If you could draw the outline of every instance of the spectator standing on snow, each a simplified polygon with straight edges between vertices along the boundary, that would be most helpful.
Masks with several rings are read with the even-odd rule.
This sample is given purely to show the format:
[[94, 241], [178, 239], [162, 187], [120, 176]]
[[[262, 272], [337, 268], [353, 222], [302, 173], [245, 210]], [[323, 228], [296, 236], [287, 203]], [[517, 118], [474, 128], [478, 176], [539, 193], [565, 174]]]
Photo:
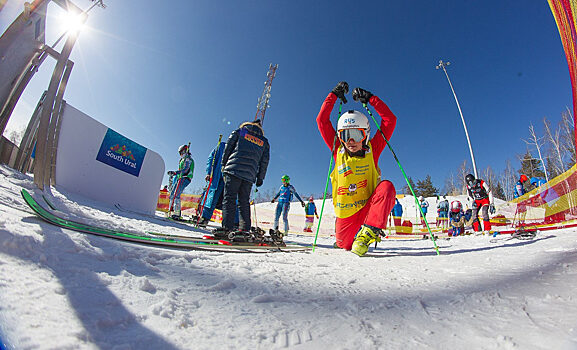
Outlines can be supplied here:
[[250, 195], [253, 182], [258, 187], [262, 186], [269, 162], [270, 152], [269, 142], [264, 135], [260, 119], [253, 122], [245, 122], [237, 129], [233, 131], [227, 140], [222, 159], [222, 171], [224, 184], [222, 228], [214, 230], [215, 238], [227, 237], [234, 227], [235, 212], [238, 200], [239, 220], [239, 235], [248, 236], [251, 228], [250, 205]]
[[206, 173], [205, 179], [210, 185], [204, 194], [205, 198], [200, 220], [199, 223], [200, 226], [206, 226], [212, 217], [214, 210], [222, 200], [221, 198], [224, 188], [224, 183], [222, 175], [222, 158], [226, 144], [225, 142], [220, 142], [211, 152], [207, 160]]
[[448, 214], [449, 208], [449, 203], [445, 196], [442, 196], [443, 200], [438, 203], [437, 207], [438, 215], [438, 219], [437, 226], [447, 227]]
[[176, 220], [181, 220], [181, 195], [186, 187], [189, 185], [193, 177], [194, 167], [194, 162], [189, 151], [189, 145], [183, 145], [179, 147], [178, 151], [181, 158], [179, 162], [179, 167], [177, 171], [168, 171], [167, 174], [170, 177], [175, 177], [175, 182], [171, 189], [169, 203], [169, 213], [173, 212], [172, 218]]
[[402, 226], [402, 222], [403, 208], [401, 204], [397, 198], [395, 198], [395, 204], [391, 212], [391, 214], [396, 231], [398, 231], [398, 227]]
[[339, 117], [336, 131], [330, 120], [330, 114], [338, 98], [347, 103], [345, 96], [349, 89], [347, 82], [340, 82], [326, 97], [317, 118], [317, 124], [322, 137], [332, 154], [336, 166], [331, 174], [333, 201], [336, 218], [335, 228], [336, 246], [353, 252], [360, 256], [366, 254], [369, 245], [376, 241], [381, 241], [382, 229], [386, 228], [388, 216], [393, 208], [396, 193], [393, 184], [387, 180], [381, 181], [381, 172], [378, 166], [378, 160], [386, 144], [385, 137], [390, 140], [396, 125], [396, 117], [382, 100], [368, 91], [361, 88], [355, 88], [352, 93], [353, 99], [365, 105], [371, 104], [381, 117], [381, 129], [384, 134], [378, 132], [370, 139], [369, 119], [361, 112], [350, 110]]
[[306, 214], [304, 232], [312, 232], [312, 227], [314, 223], [314, 221], [315, 215], [318, 220], [318, 216], [315, 203], [314, 202], [314, 198], [315, 197], [311, 196], [308, 201], [308, 202], [305, 206], [305, 216]]
[[420, 212], [421, 218], [421, 223], [424, 227], [425, 225], [425, 220], [428, 210], [429, 204], [427, 200], [422, 196], [420, 196], [419, 199], [420, 205], [422, 209], [422, 212]]
[[282, 213], [284, 225], [284, 235], [287, 235], [289, 230], [288, 213], [290, 209], [290, 204], [294, 194], [300, 202], [303, 207], [305, 207], [305, 203], [297, 193], [295, 188], [290, 183], [290, 177], [287, 175], [283, 175], [281, 178], [282, 184], [279, 190], [275, 196], [271, 201], [273, 204], [277, 198], [279, 199], [277, 205], [275, 214], [274, 229], [276, 231], [278, 231], [279, 223], [279, 219]]
[[477, 232], [481, 231], [481, 229], [478, 214], [481, 210], [483, 221], [483, 229], [487, 234], [491, 229], [491, 224], [489, 220], [489, 212], [494, 215], [495, 209], [493, 202], [493, 195], [487, 183], [480, 179], [475, 179], [474, 175], [468, 174], [465, 179], [469, 196], [474, 202], [472, 215], [473, 221], [473, 229]]

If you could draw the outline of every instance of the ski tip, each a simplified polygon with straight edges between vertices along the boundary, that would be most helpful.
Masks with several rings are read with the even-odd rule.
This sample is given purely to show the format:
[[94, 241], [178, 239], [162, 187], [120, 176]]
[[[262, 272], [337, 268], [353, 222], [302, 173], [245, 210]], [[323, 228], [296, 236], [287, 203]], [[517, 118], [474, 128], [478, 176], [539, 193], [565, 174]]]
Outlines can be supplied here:
[[224, 240], [220, 240], [219, 239], [218, 244], [225, 245], [232, 245], [232, 243], [228, 241]]

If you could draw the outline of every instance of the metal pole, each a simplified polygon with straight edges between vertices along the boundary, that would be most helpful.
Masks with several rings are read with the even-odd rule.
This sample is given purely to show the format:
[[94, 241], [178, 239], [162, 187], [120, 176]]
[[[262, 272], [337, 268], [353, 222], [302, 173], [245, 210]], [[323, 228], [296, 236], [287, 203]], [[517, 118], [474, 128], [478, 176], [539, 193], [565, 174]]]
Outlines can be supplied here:
[[464, 118], [461, 109], [460, 105], [453, 87], [447, 72], [445, 68], [446, 66], [450, 65], [450, 62], [443, 62], [441, 59], [438, 66], [436, 66], [436, 69], [442, 68], [446, 76], [453, 94], [460, 114], [463, 125], [467, 140], [470, 152], [475, 178], [478, 178], [477, 170], [473, 152], [468, 132]]

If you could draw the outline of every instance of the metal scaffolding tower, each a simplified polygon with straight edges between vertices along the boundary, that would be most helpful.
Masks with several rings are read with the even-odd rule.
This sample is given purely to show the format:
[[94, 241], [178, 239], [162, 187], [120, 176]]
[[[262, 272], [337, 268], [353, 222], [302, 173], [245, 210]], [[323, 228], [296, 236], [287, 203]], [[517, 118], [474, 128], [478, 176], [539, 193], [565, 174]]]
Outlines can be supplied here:
[[260, 119], [263, 124], [264, 120], [266, 109], [271, 106], [268, 103], [271, 96], [270, 92], [271, 90], [272, 81], [274, 78], [279, 64], [274, 65], [274, 67], [272, 63], [269, 65], [269, 69], [267, 73], [267, 79], [264, 84], [265, 86], [261, 96], [258, 100], [257, 109], [256, 115], [254, 120]]

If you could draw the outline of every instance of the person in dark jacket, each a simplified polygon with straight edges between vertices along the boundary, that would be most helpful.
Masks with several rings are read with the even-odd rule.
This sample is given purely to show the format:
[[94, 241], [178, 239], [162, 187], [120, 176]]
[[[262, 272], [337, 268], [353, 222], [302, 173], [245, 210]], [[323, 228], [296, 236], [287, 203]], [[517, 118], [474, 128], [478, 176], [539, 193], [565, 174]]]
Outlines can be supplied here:
[[238, 202], [238, 207], [240, 215], [239, 226], [239, 231], [250, 232], [251, 227], [250, 206], [250, 196], [253, 182], [258, 187], [262, 186], [269, 162], [270, 152], [269, 142], [264, 135], [260, 119], [255, 121], [242, 123], [237, 130], [233, 131], [227, 140], [222, 159], [222, 171], [224, 184], [222, 229], [215, 231], [215, 235], [228, 236], [229, 231], [233, 231], [235, 211]]

